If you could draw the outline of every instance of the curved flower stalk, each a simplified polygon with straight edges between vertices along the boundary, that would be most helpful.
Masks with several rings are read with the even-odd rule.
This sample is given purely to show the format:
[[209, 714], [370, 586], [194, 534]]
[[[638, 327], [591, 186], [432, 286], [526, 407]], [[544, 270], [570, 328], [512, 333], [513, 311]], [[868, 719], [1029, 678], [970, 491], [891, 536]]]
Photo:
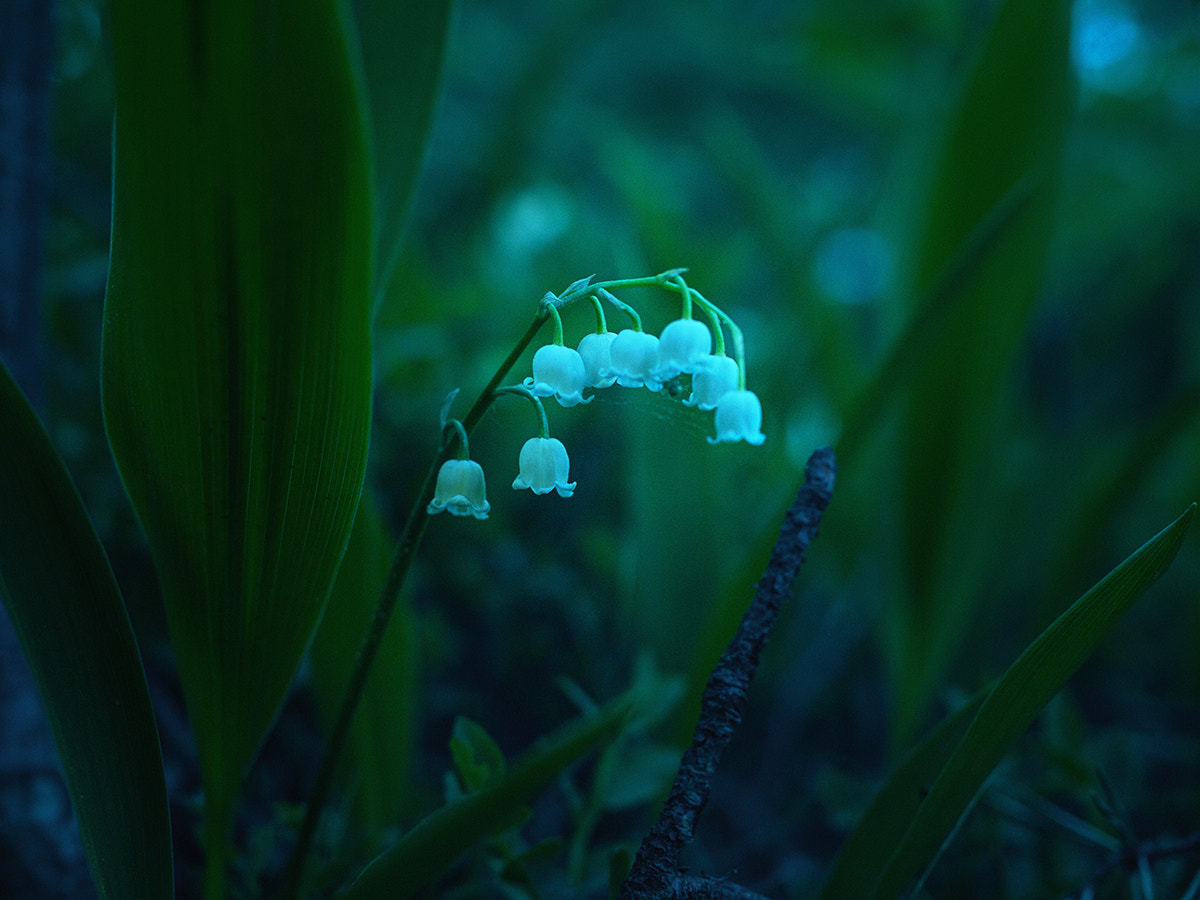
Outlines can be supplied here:
[[528, 440], [521, 449], [519, 459], [520, 472], [513, 484], [513, 488], [518, 490], [528, 488], [536, 494], [546, 494], [553, 490], [564, 498], [572, 496], [577, 483], [569, 482], [569, 459], [565, 446], [556, 438], [536, 437]]

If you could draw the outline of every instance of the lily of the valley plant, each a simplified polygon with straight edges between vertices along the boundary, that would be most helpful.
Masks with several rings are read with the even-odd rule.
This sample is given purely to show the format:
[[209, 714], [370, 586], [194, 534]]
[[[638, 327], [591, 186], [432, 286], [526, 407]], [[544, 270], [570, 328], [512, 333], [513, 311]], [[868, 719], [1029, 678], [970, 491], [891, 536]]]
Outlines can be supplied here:
[[[664, 385], [683, 375], [691, 376], [692, 394], [683, 402], [703, 410], [714, 410], [715, 436], [709, 438], [710, 443], [743, 441], [755, 445], [763, 444], [761, 404], [756, 394], [746, 388], [743, 335], [731, 318], [684, 281], [683, 270], [672, 270], [654, 277], [595, 283], [589, 278], [574, 282], [560, 297], [549, 292], [539, 303], [539, 320], [554, 320], [554, 340], [538, 348], [532, 358], [532, 374], [517, 385], [489, 388], [479, 400], [485, 404], [503, 394], [524, 396], [536, 406], [541, 432], [523, 445], [513, 489], [530, 489], [539, 495], [556, 491], [562, 497], [571, 497], [576, 484], [569, 481], [569, 456], [563, 443], [550, 435], [542, 399], [551, 397], [567, 408], [589, 403], [596, 391], [616, 386], [661, 391]], [[465, 424], [443, 416], [443, 429], [456, 448], [456, 457], [444, 460], [438, 473], [435, 494], [426, 511], [431, 514], [447, 511], [453, 515], [486, 518], [489, 509], [481, 466], [469, 459]], [[612, 288], [658, 287], [676, 294], [683, 301], [680, 318], [670, 322], [658, 337], [643, 330], [639, 312], [613, 295]], [[565, 344], [560, 309], [583, 299], [593, 303], [597, 328], [583, 337], [575, 349]], [[615, 333], [609, 330], [603, 305], [607, 303], [631, 319], [631, 326]], [[731, 333], [734, 355], [726, 355], [724, 329]], [[709, 323], [692, 316], [698, 306]]]

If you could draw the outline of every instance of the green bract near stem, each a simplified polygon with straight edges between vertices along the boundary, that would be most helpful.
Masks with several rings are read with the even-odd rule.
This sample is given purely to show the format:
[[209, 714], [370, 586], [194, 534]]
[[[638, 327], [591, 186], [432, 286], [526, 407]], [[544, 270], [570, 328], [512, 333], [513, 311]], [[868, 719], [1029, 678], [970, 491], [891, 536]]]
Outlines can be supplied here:
[[548, 421], [543, 403], [540, 398], [535, 395], [523, 385], [513, 385], [497, 388], [496, 394], [510, 394], [523, 397], [534, 404], [539, 418], [540, 438], [549, 439]]
[[605, 288], [598, 288], [599, 294], [603, 299], [608, 301], [631, 318], [633, 325], [633, 330], [639, 332], [643, 331], [640, 315], [631, 307], [621, 301]]

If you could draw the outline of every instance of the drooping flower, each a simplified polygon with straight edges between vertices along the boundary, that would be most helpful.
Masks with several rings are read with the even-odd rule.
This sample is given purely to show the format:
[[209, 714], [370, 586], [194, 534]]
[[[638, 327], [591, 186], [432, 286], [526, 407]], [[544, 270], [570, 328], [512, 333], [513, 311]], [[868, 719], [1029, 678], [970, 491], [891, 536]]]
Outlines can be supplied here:
[[427, 507], [428, 514], [432, 515], [445, 510], [456, 516], [473, 516], [478, 519], [487, 519], [490, 508], [486, 495], [484, 474], [480, 464], [469, 459], [450, 459], [443, 463], [438, 472], [434, 497]]
[[692, 394], [684, 403], [705, 410], [717, 408], [721, 397], [725, 394], [736, 389], [739, 371], [736, 361], [732, 357], [708, 355], [699, 361], [692, 379]]
[[569, 459], [565, 446], [557, 438], [530, 438], [522, 447], [519, 458], [519, 474], [513, 483], [513, 488], [518, 490], [528, 488], [536, 494], [546, 494], [553, 490], [563, 497], [571, 497], [577, 483], [568, 483], [569, 471]]
[[666, 381], [682, 373], [690, 374], [696, 372], [698, 363], [712, 352], [712, 335], [708, 327], [702, 322], [692, 319], [680, 319], [671, 322], [664, 328], [659, 338], [657, 362], [652, 374], [657, 380]]
[[537, 350], [532, 361], [533, 376], [525, 378], [523, 384], [537, 397], [554, 396], [563, 407], [571, 407], [580, 403], [590, 402], [591, 398], [583, 399], [582, 390], [587, 384], [587, 371], [582, 356], [575, 349], [555, 344], [547, 344]]
[[644, 386], [653, 391], [659, 391], [663, 384], [653, 376], [652, 371], [657, 363], [659, 341], [657, 337], [648, 333], [626, 329], [621, 331], [613, 341], [610, 348], [610, 367], [600, 375], [616, 379], [616, 383], [624, 387], [637, 387]]
[[754, 392], [747, 390], [733, 390], [727, 392], [720, 398], [715, 415], [716, 437], [707, 438], [710, 443], [744, 441], [754, 445], [761, 445], [766, 438], [761, 432], [761, 421], [762, 413], [760, 401]]
[[611, 366], [611, 346], [617, 335], [611, 332], [596, 333], [592, 332], [583, 338], [578, 347], [578, 352], [584, 362], [586, 374], [585, 385], [599, 389], [611, 386], [617, 380], [612, 376], [602, 376], [601, 372], [607, 372]]

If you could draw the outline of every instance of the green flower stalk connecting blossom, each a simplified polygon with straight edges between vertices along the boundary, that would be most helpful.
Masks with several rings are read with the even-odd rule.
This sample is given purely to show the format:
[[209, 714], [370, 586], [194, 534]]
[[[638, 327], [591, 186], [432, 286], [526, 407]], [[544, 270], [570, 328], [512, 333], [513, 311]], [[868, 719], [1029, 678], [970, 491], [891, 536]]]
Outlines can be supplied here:
[[[532, 358], [532, 375], [515, 385], [500, 387], [496, 379], [475, 406], [486, 405], [502, 393], [522, 396], [534, 403], [540, 423], [540, 435], [527, 440], [521, 449], [514, 489], [530, 489], [537, 494], [555, 493], [569, 498], [577, 485], [569, 480], [569, 456], [562, 442], [550, 436], [542, 398], [552, 397], [567, 408], [591, 402], [595, 394], [585, 397], [584, 389], [603, 390], [615, 385], [659, 392], [666, 383], [683, 375], [691, 377], [692, 394], [683, 403], [705, 411], [714, 410], [715, 436], [707, 438], [712, 443], [744, 441], [755, 446], [763, 443], [761, 403], [755, 393], [746, 389], [742, 334], [730, 317], [684, 282], [681, 269], [652, 277], [595, 283], [589, 278], [575, 282], [559, 297], [549, 292], [541, 301], [535, 326], [496, 377], [500, 379], [543, 321], [554, 320], [554, 340], [538, 348]], [[489, 511], [482, 468], [468, 457], [466, 429], [443, 411], [443, 428], [453, 427], [458, 443], [458, 458], [442, 462], [427, 512], [486, 518]], [[639, 313], [612, 294], [612, 289], [658, 287], [682, 296], [682, 317], [670, 322], [658, 337], [643, 330]], [[564, 344], [560, 309], [580, 300], [590, 300], [596, 312], [597, 330], [582, 337], [576, 350]], [[630, 318], [632, 325], [617, 332], [609, 331], [604, 315], [605, 302]], [[734, 356], [726, 355], [724, 333], [727, 328], [733, 339]], [[691, 317], [696, 305], [704, 312], [710, 324]], [[474, 409], [467, 422], [477, 421]]]

